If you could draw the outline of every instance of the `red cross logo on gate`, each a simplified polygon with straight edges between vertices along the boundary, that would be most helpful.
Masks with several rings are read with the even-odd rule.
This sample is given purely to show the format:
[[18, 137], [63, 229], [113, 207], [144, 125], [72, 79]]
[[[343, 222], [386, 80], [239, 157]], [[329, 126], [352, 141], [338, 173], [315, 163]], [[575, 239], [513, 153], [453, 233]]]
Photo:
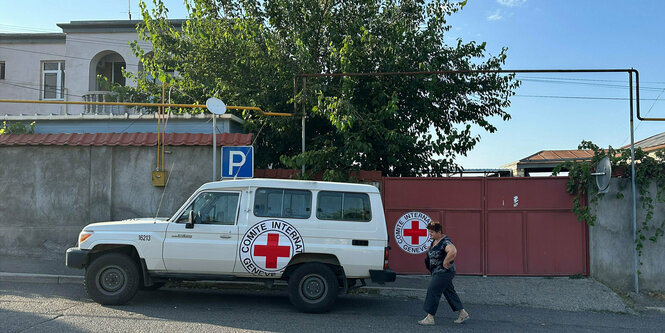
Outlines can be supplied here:
[[280, 237], [278, 233], [268, 233], [268, 239], [266, 245], [254, 245], [254, 256], [262, 256], [266, 257], [266, 268], [271, 269], [277, 268], [277, 261], [278, 257], [290, 257], [291, 251], [291, 246], [279, 246], [279, 237]]
[[411, 221], [411, 229], [404, 229], [403, 232], [404, 237], [411, 237], [411, 244], [415, 245], [420, 244], [419, 238], [422, 237], [426, 237], [427, 233], [426, 229], [420, 229], [419, 226], [419, 221], [415, 220]]

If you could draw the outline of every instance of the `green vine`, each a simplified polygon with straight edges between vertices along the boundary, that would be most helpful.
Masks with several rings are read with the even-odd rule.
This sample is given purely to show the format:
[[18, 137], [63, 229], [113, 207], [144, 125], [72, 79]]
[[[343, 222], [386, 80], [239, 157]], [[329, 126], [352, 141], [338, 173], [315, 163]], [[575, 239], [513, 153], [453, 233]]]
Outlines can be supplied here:
[[[614, 149], [610, 145], [609, 149], [601, 149], [590, 141], [582, 141], [578, 148], [591, 150], [595, 153], [590, 161], [570, 161], [557, 166], [553, 171], [553, 176], [567, 170], [569, 178], [566, 191], [574, 196], [573, 207], [572, 209], [579, 221], [583, 221], [591, 226], [595, 225], [597, 217], [589, 208], [594, 205], [605, 195], [598, 192], [595, 182], [595, 177], [591, 175], [594, 166], [605, 156], [609, 157], [612, 167], [618, 177], [630, 179], [632, 177], [630, 163], [630, 149]], [[639, 257], [641, 258], [644, 245], [647, 240], [655, 243], [664, 235], [665, 227], [665, 218], [659, 223], [654, 223], [654, 213], [656, 205], [665, 203], [665, 151], [660, 150], [650, 155], [638, 148], [635, 152], [635, 182], [641, 209], [644, 213], [642, 220], [638, 222], [636, 233], [637, 238], [635, 245]], [[656, 193], [655, 199], [649, 189], [652, 183], [656, 184]], [[624, 185], [616, 195], [617, 199], [623, 199]], [[584, 204], [584, 198], [588, 198], [588, 203]]]

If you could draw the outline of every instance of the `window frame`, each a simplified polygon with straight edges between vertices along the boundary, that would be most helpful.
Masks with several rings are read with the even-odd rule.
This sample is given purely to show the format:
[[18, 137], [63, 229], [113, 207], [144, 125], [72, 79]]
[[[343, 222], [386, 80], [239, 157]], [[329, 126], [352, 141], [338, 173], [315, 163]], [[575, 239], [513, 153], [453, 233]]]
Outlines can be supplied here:
[[[65, 60], [44, 60], [40, 62], [41, 70], [40, 98], [42, 100], [64, 100], [65, 80]], [[45, 96], [46, 92], [46, 74], [56, 74], [56, 81], [55, 98], [48, 98]], [[46, 64], [52, 64], [54, 63], [58, 64], [58, 69], [45, 69]]]
[[200, 225], [223, 226], [237, 226], [239, 219], [239, 210], [241, 203], [241, 199], [242, 195], [241, 191], [212, 190], [206, 190], [199, 193], [190, 201], [185, 205], [183, 210], [173, 222], [179, 224], [184, 224], [188, 222], [188, 215], [189, 208], [193, 206], [196, 201], [203, 195], [207, 193], [220, 193], [235, 194], [239, 197], [236, 205], [234, 224], [201, 223], [194, 223]]
[[0, 61], [0, 80], [5, 80], [6, 78], [6, 65], [5, 61]]
[[[316, 210], [316, 215], [317, 219], [325, 221], [336, 221], [353, 222], [357, 222], [366, 223], [371, 221], [373, 217], [371, 201], [369, 194], [361, 192], [338, 191], [334, 191], [322, 190], [317, 193]], [[344, 208], [345, 198], [346, 194], [350, 194], [363, 196], [367, 199], [368, 207], [368, 216], [366, 219], [360, 220], [345, 219], [344, 214]], [[321, 200], [321, 195], [329, 193], [334, 193], [341, 194], [341, 215], [339, 219], [335, 218], [324, 218], [319, 215], [319, 207]]]
[[[265, 218], [276, 218], [299, 219], [309, 219], [312, 217], [313, 197], [311, 190], [303, 189], [291, 188], [269, 187], [259, 187], [254, 191], [253, 200], [253, 213], [254, 217]], [[307, 217], [293, 216], [284, 216], [284, 204], [286, 191], [302, 192], [309, 194], [309, 211]], [[260, 190], [281, 190], [282, 194], [280, 206], [280, 216], [275, 216], [272, 214], [267, 213], [264, 215], [257, 215], [257, 211], [256, 206], [257, 202], [256, 198]]]

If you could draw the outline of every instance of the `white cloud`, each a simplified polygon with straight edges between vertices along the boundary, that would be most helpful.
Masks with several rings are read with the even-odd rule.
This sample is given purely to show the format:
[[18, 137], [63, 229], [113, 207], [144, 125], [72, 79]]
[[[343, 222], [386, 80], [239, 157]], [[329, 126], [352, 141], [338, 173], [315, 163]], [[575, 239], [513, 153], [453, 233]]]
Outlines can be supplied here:
[[497, 0], [497, 4], [498, 3], [501, 5], [509, 7], [515, 7], [520, 6], [526, 2], [526, 0]]
[[497, 21], [502, 19], [503, 17], [501, 14], [501, 10], [497, 9], [496, 11], [491, 14], [487, 17], [487, 20], [492, 21]]

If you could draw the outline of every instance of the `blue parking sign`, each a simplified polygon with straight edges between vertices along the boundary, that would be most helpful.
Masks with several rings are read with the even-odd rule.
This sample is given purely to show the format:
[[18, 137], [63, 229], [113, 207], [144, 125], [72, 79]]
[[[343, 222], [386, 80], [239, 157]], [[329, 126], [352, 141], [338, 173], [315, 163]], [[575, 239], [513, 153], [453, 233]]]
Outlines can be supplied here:
[[223, 146], [221, 155], [222, 159], [221, 178], [253, 178], [254, 165], [253, 158], [253, 146]]

